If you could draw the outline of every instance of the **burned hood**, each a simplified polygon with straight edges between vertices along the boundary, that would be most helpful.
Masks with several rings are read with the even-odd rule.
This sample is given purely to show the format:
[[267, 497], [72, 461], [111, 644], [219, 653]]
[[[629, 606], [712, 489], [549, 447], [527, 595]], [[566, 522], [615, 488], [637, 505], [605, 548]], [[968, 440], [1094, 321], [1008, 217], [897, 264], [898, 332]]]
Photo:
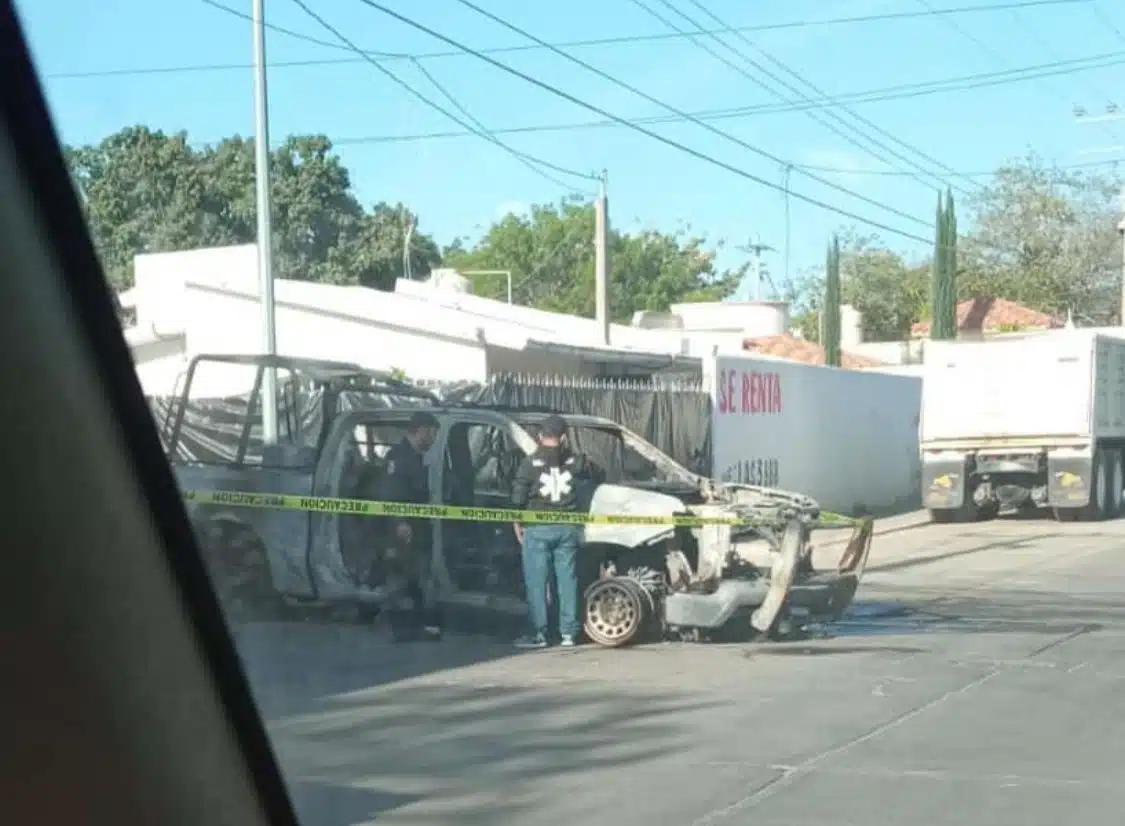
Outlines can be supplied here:
[[819, 503], [810, 496], [796, 492], [737, 483], [722, 483], [709, 480], [701, 480], [701, 489], [707, 501], [713, 504], [724, 504], [741, 513], [748, 512], [767, 511], [786, 516], [803, 516], [815, 519], [820, 513]]

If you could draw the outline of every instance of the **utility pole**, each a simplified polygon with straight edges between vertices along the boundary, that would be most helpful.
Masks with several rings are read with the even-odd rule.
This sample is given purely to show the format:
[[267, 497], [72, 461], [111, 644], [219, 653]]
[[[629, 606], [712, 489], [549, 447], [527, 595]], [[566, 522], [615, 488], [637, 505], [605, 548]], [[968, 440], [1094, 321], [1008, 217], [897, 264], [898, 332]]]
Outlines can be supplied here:
[[609, 294], [609, 271], [608, 250], [609, 228], [607, 186], [607, 173], [602, 170], [599, 194], [595, 202], [595, 313], [602, 345], [610, 345]]
[[761, 300], [762, 295], [762, 268], [761, 253], [776, 251], [773, 247], [759, 242], [751, 243], [739, 248], [744, 252], [751, 254], [750, 269], [743, 283], [748, 289], [744, 291], [740, 285], [739, 295], [747, 294], [745, 300]]
[[[256, 203], [257, 217], [257, 252], [263, 325], [263, 351], [268, 356], [277, 356], [275, 316], [274, 285], [272, 271], [271, 206], [269, 164], [270, 154], [266, 73], [264, 10], [264, 0], [252, 0], [254, 79]], [[274, 368], [266, 367], [260, 394], [263, 426], [263, 443], [276, 444], [278, 439], [277, 374]]]
[[[1101, 123], [1125, 120], [1125, 116], [1116, 104], [1110, 104], [1103, 115], [1089, 115], [1084, 108], [1076, 107], [1075, 112], [1076, 119], [1080, 124]], [[1117, 228], [1122, 244], [1121, 306], [1119, 320], [1119, 325], [1125, 328], [1125, 188], [1123, 188], [1120, 198], [1121, 202], [1122, 219]], [[1125, 146], [1115, 146], [1097, 150], [1093, 152], [1120, 152], [1125, 151]]]

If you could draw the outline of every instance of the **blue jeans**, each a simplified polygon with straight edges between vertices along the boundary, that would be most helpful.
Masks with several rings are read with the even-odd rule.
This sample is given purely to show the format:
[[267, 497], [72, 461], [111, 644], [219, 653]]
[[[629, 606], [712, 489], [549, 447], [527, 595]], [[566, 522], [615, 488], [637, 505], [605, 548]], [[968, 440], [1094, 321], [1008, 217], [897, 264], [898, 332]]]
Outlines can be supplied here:
[[548, 634], [547, 590], [552, 567], [555, 574], [560, 634], [575, 637], [581, 629], [578, 615], [579, 589], [577, 570], [577, 557], [582, 528], [574, 525], [530, 525], [525, 528], [522, 549], [522, 561], [531, 629], [535, 633]]

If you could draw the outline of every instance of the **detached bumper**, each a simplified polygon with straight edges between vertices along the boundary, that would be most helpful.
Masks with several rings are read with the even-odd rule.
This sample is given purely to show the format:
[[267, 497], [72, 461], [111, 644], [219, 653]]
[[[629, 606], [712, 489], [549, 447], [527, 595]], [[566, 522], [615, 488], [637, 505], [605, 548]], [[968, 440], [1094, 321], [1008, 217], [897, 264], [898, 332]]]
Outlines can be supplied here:
[[[709, 594], [677, 593], [668, 595], [664, 602], [664, 621], [669, 626], [719, 629], [737, 615], [764, 610], [770, 615], [756, 618], [755, 624], [771, 627], [783, 604], [803, 615], [811, 622], [833, 622], [841, 618], [853, 600], [869, 556], [873, 532], [873, 521], [864, 519], [855, 529], [836, 571], [815, 573], [807, 577], [776, 580], [729, 580], [721, 582], [716, 590]], [[771, 594], [771, 589], [783, 588], [781, 594]]]

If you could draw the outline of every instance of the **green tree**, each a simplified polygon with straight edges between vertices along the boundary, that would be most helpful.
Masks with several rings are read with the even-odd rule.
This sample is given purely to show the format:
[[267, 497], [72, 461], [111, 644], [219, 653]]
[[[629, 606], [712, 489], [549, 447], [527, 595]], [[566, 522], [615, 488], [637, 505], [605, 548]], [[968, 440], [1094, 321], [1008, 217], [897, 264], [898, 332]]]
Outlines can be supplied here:
[[1064, 315], [1068, 309], [1087, 323], [1106, 324], [1120, 317], [1121, 246], [1115, 227], [1121, 216], [1117, 199], [1123, 185], [1122, 173], [1111, 170], [1067, 170], [1046, 164], [1034, 154], [999, 169], [990, 184], [968, 201], [970, 232], [963, 234], [959, 244], [958, 293], [960, 299], [976, 296], [1003, 297], [1040, 311]]
[[838, 238], [834, 235], [827, 254], [823, 313], [823, 331], [822, 340], [825, 351], [825, 363], [830, 366], [840, 367], [841, 361], [841, 300], [840, 251]]
[[[510, 270], [513, 274], [513, 301], [549, 310], [592, 316], [595, 292], [594, 207], [577, 199], [566, 199], [557, 204], [535, 205], [525, 217], [509, 214], [491, 226], [477, 243], [469, 246], [464, 239], [457, 239], [442, 252], [445, 265], [462, 270]], [[719, 300], [732, 292], [745, 269], [718, 270], [706, 238], [692, 233], [688, 226], [669, 234], [651, 231], [629, 234], [614, 230], [611, 223], [609, 242], [611, 316], [618, 321], [628, 321], [636, 310], [667, 310], [670, 304], [685, 301]], [[501, 279], [488, 276], [471, 277], [476, 293], [500, 299], [506, 287]]]
[[[206, 246], [252, 243], [256, 240], [256, 209], [253, 141], [236, 136], [197, 150], [190, 145], [186, 133], [168, 134], [139, 126], [126, 128], [95, 145], [68, 149], [67, 155], [76, 187], [81, 193], [93, 237], [112, 285], [119, 290], [132, 284], [132, 257], [139, 253], [180, 250]], [[352, 193], [350, 175], [325, 136], [291, 136], [271, 153], [272, 239], [275, 272], [278, 277], [342, 284], [363, 284], [388, 290], [403, 272], [403, 249], [408, 221], [416, 225], [411, 237], [412, 272], [419, 278], [440, 262], [440, 252], [433, 239], [417, 231], [417, 219], [402, 205], [378, 204], [368, 213]]]
[[[857, 234], [854, 230], [846, 230], [839, 236], [840, 250], [840, 288], [842, 303], [853, 306], [861, 313], [864, 338], [869, 341], [893, 341], [908, 338], [912, 325], [924, 315], [928, 306], [929, 262], [908, 263], [902, 255], [885, 247], [878, 236]], [[825, 292], [825, 273], [819, 269], [802, 273], [787, 287], [786, 297], [790, 302], [793, 325], [809, 340], [819, 341], [820, 313]]]
[[955, 273], [956, 261], [956, 229], [952, 193], [948, 192], [943, 202], [940, 192], [938, 198], [935, 251], [931, 267], [931, 311], [932, 317], [931, 338], [938, 340], [948, 340], [956, 338], [957, 332], [956, 308], [957, 302]]

